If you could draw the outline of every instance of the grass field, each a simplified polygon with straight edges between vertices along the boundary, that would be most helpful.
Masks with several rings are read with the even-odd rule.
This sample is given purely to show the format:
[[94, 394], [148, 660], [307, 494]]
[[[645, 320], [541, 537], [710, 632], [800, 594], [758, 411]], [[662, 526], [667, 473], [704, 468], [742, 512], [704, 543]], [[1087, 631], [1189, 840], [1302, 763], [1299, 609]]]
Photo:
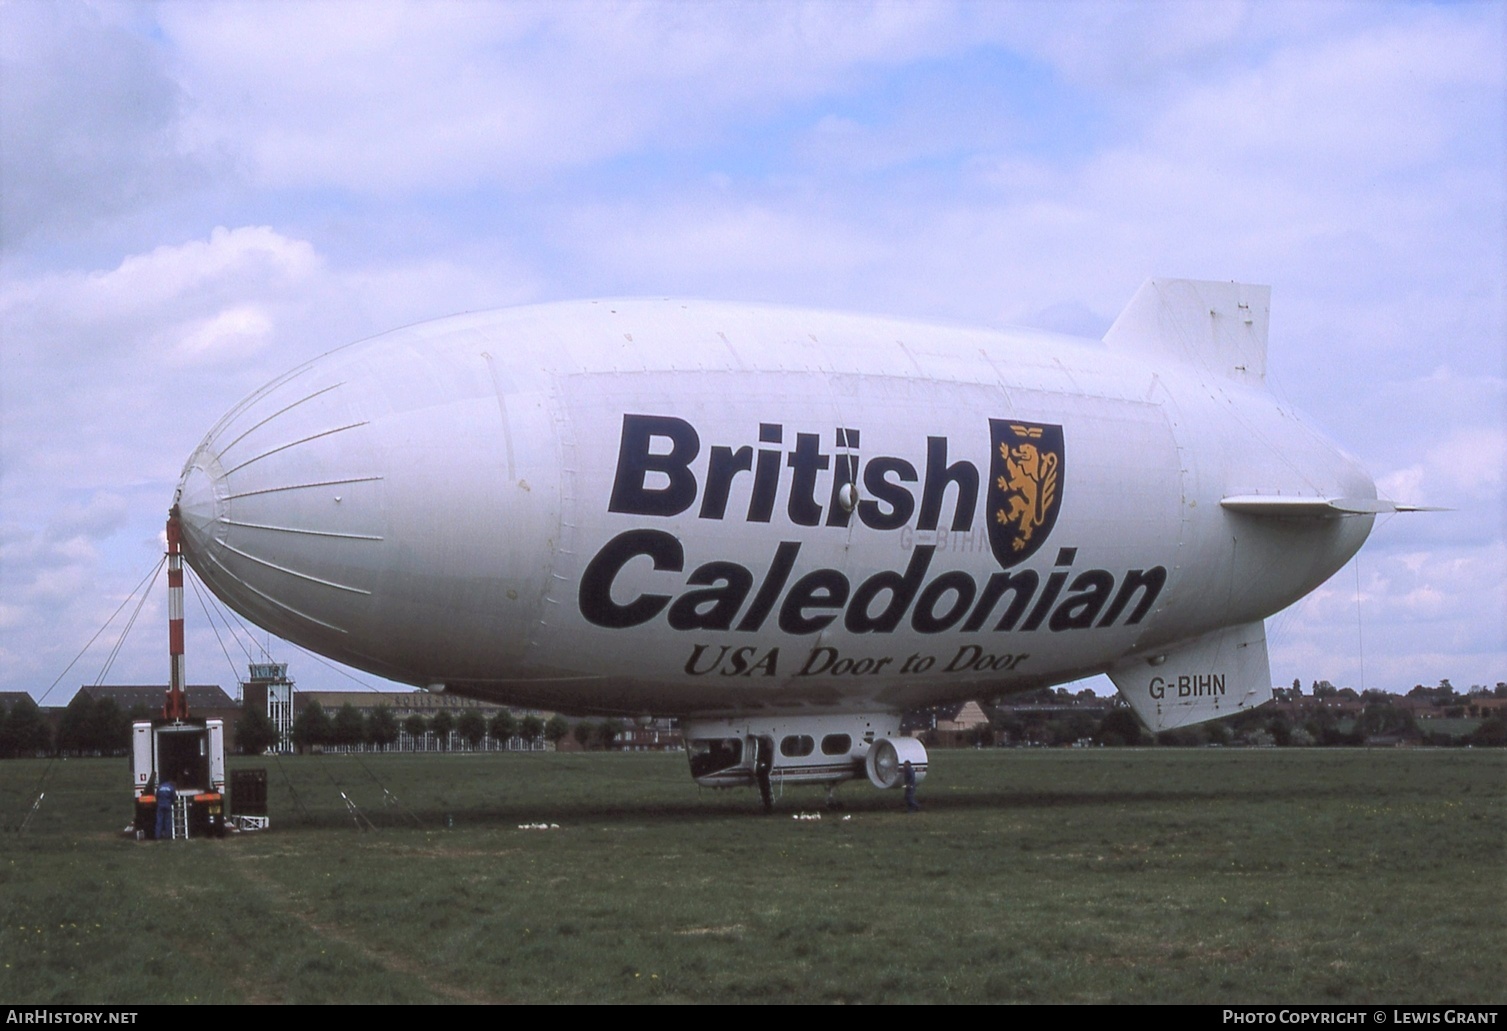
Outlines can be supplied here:
[[[1042, 1002], [1507, 1003], [1507, 753], [1502, 750], [1144, 750], [935, 751], [919, 815], [906, 816], [898, 794], [845, 786], [845, 811], [797, 821], [791, 814], [819, 811], [821, 791], [789, 791], [766, 818], [753, 791], [716, 793], [694, 787], [680, 755], [620, 754], [317, 757], [249, 763], [268, 766], [274, 830], [215, 842], [138, 843], [121, 835], [131, 807], [125, 760], [0, 763], [0, 999], [13, 1003], [292, 1002]], [[358, 831], [342, 790], [376, 828]], [[16, 831], [40, 791], [46, 795], [23, 834]], [[519, 830], [534, 821], [559, 824], [556, 830]]]

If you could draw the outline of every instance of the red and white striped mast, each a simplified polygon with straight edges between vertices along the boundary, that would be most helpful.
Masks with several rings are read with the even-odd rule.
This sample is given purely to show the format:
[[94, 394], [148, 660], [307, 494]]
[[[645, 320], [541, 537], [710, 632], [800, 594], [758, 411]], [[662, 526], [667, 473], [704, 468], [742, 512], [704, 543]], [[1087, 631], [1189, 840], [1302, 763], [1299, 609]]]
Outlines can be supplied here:
[[170, 510], [166, 526], [168, 582], [169, 645], [170, 657], [170, 679], [163, 710], [164, 719], [185, 720], [188, 714], [185, 689], [184, 621], [183, 577], [180, 515], [178, 506], [174, 505]]

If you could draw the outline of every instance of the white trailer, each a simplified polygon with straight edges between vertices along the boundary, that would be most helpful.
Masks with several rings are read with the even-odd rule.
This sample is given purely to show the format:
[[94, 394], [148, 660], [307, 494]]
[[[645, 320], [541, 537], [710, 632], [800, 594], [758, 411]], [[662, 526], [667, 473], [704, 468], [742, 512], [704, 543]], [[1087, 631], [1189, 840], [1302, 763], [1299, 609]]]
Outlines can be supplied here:
[[[141, 721], [133, 723], [131, 759], [135, 809], [134, 825], [139, 837], [150, 838], [223, 837], [226, 819], [225, 789], [226, 777], [223, 719], [185, 719]], [[174, 789], [170, 822], [158, 814], [159, 786], [170, 781]]]

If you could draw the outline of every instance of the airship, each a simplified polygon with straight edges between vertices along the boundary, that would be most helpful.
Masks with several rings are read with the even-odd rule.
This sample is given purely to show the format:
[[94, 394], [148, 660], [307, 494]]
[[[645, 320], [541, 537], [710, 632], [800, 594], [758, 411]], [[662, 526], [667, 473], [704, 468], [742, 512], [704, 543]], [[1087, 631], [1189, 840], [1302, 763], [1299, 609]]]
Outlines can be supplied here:
[[554, 303], [454, 316], [401, 329], [326, 353], [284, 374], [233, 407], [188, 459], [173, 501], [188, 564], [223, 602], [264, 629], [326, 657], [395, 681], [495, 702], [569, 713], [678, 717], [695, 780], [716, 786], [868, 780], [881, 788], [926, 775], [925, 746], [900, 732], [903, 713], [922, 707], [1014, 694], [1105, 673], [1145, 725], [1157, 731], [1228, 716], [1271, 697], [1264, 620], [1322, 584], [1362, 546], [1377, 514], [1407, 508], [1381, 498], [1361, 466], [1276, 397], [1265, 383], [1270, 288], [1226, 282], [1148, 280], [1101, 340], [770, 306], [650, 299]]

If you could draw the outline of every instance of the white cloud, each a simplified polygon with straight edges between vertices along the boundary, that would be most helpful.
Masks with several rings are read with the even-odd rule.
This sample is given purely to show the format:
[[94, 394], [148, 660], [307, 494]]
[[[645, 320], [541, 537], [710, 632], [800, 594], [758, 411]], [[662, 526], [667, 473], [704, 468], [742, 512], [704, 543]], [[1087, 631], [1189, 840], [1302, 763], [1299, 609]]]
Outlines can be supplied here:
[[289, 239], [264, 226], [235, 229], [215, 228], [207, 239], [156, 247], [146, 253], [127, 257], [114, 269], [89, 272], [67, 272], [5, 282], [0, 290], [0, 317], [7, 329], [5, 348], [9, 360], [28, 359], [47, 365], [61, 353], [94, 359], [109, 355], [151, 359], [165, 344], [175, 343], [193, 328], [239, 306], [247, 296], [275, 297], [308, 288], [321, 270], [308, 242]]
[[1224, 154], [1262, 167], [1274, 159], [1306, 168], [1311, 174], [1348, 180], [1358, 174], [1374, 182], [1395, 172], [1440, 163], [1449, 146], [1480, 132], [1479, 116], [1501, 105], [1493, 97], [1504, 86], [1494, 50], [1497, 44], [1480, 27], [1441, 13], [1405, 19], [1352, 34], [1296, 40], [1246, 71], [1190, 89], [1157, 119], [1149, 142], [1164, 154]]
[[201, 144], [244, 153], [258, 182], [281, 186], [328, 185], [381, 195], [411, 190], [452, 190], [484, 182], [526, 186], [556, 170], [654, 145], [670, 148], [737, 112], [756, 117], [782, 103], [844, 86], [858, 70], [931, 53], [954, 21], [945, 8], [915, 5], [863, 7], [738, 5], [510, 4], [324, 4], [165, 7], [160, 14], [198, 103], [189, 131]]
[[184, 329], [176, 347], [174, 364], [191, 364], [207, 359], [216, 360], [239, 359], [266, 347], [274, 322], [267, 312], [253, 305], [241, 305], [227, 309]]
[[990, 20], [993, 36], [1046, 65], [1070, 84], [1135, 104], [1151, 103], [1216, 67], [1238, 64], [1248, 51], [1260, 48], [1266, 40], [1257, 34], [1279, 5], [1263, 4], [1264, 16], [1254, 16], [1250, 5], [1239, 0], [1194, 0], [1151, 4], [1078, 4], [1065, 11], [1034, 5], [997, 5]]
[[0, 131], [5, 139], [0, 151], [0, 235], [6, 250], [44, 230], [53, 238], [202, 183], [208, 170], [205, 159], [185, 151], [176, 131], [184, 97], [178, 84], [166, 73], [159, 48], [116, 16], [127, 8], [69, 3], [11, 3], [0, 6]]
[[20, 485], [35, 477], [71, 483], [75, 488], [102, 489], [127, 477], [170, 475], [182, 459], [164, 456], [161, 445], [203, 429], [182, 424], [223, 386], [227, 362], [241, 360], [240, 374], [252, 371], [243, 359], [277, 337], [280, 321], [283, 343], [300, 308], [326, 280], [310, 246], [260, 227], [216, 230], [207, 239], [157, 247], [105, 271], [57, 273], [0, 285], [0, 322], [4, 327], [3, 352], [7, 373], [0, 391], [3, 454], [8, 475], [7, 507], [16, 506]]
[[1499, 540], [1479, 546], [1444, 546], [1426, 551], [1388, 543], [1406, 532], [1384, 526], [1359, 557], [1359, 583], [1354, 565], [1339, 572], [1331, 581], [1268, 622], [1274, 681], [1328, 679], [1341, 685], [1374, 687], [1401, 692], [1416, 683], [1434, 683], [1443, 675], [1459, 683], [1494, 683], [1507, 677], [1507, 598], [1501, 586], [1507, 579], [1507, 547]]
[[1422, 462], [1389, 472], [1378, 478], [1378, 485], [1385, 495], [1398, 500], [1440, 498], [1478, 504], [1495, 502], [1500, 510], [1503, 493], [1504, 470], [1507, 466], [1507, 427], [1471, 426], [1456, 429], [1427, 449]]
[[792, 213], [767, 205], [708, 196], [650, 211], [631, 208], [589, 207], [570, 213], [568, 241], [578, 256], [606, 277], [628, 279], [627, 289], [659, 294], [675, 283], [683, 294], [719, 296], [735, 281], [740, 287], [735, 299], [793, 300], [811, 296], [808, 284], [819, 283], [830, 298], [835, 282], [852, 282], [859, 271], [886, 264], [889, 246], [880, 236], [840, 219], [824, 218], [816, 212]]
[[290, 239], [266, 226], [232, 228], [216, 227], [206, 239], [159, 247], [148, 253], [127, 258], [115, 271], [93, 277], [91, 293], [103, 304], [154, 306], [179, 301], [190, 295], [224, 295], [227, 291], [257, 292], [300, 284], [318, 272], [321, 264], [308, 241]]
[[56, 512], [49, 529], [50, 535], [66, 537], [76, 535], [96, 539], [106, 537], [120, 528], [125, 522], [128, 512], [128, 499], [118, 492], [105, 490], [96, 492], [85, 499], [67, 503]]

